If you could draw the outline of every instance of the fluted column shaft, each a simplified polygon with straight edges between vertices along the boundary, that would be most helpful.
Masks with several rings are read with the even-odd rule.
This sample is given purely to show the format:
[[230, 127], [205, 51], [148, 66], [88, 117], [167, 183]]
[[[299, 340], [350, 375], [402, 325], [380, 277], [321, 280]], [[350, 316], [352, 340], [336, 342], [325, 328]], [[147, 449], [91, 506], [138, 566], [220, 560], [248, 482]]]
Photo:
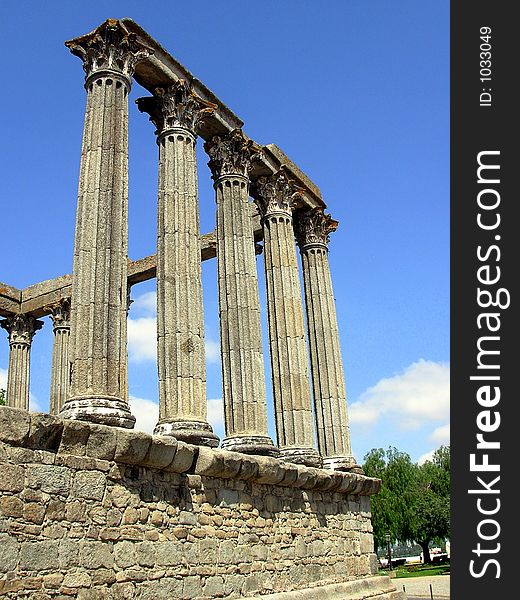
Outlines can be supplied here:
[[269, 337], [273, 390], [278, 441], [282, 457], [289, 461], [314, 466], [321, 466], [321, 459], [314, 445], [314, 434], [304, 319], [303, 315], [302, 298], [292, 219], [292, 197], [295, 191], [282, 171], [269, 178], [261, 178], [256, 185], [256, 198], [261, 212], [264, 231], [264, 260], [266, 279]]
[[52, 307], [51, 317], [53, 321], [54, 341], [53, 345], [51, 375], [50, 392], [50, 414], [58, 414], [69, 396], [70, 378], [69, 340], [70, 336], [70, 303], [67, 299]]
[[85, 119], [80, 170], [74, 254], [71, 318], [71, 346], [72, 376], [69, 397], [60, 414], [67, 417], [132, 428], [136, 420], [130, 413], [127, 400], [127, 344], [126, 340], [128, 233], [128, 98], [133, 70], [139, 58], [148, 53], [132, 34], [128, 33], [119, 21], [108, 20], [95, 31], [66, 43], [72, 52], [82, 58], [86, 74], [87, 105]]
[[238, 129], [223, 138], [216, 137], [204, 146], [211, 158], [209, 163], [215, 182], [217, 210], [216, 218], [218, 277], [223, 393], [226, 433], [222, 448], [255, 454], [277, 455], [278, 451], [268, 434], [266, 395], [261, 330], [259, 294], [256, 267], [255, 250], [248, 189], [248, 171], [257, 150]]
[[149, 112], [157, 128], [159, 152], [157, 254], [157, 326], [160, 414], [155, 433], [170, 435], [190, 443], [217, 446], [219, 441], [207, 421], [206, 381], [201, 253], [195, 130], [197, 119], [181, 119], [181, 110], [191, 106], [190, 116], [204, 114], [213, 109], [196, 96], [183, 80], [165, 90], [159, 87], [154, 97], [138, 99], [139, 109]]
[[10, 350], [9, 354], [6, 404], [11, 407], [29, 410], [29, 405], [30, 355], [31, 345], [33, 337], [36, 331], [42, 328], [43, 322], [31, 316], [20, 314], [6, 319], [0, 322], [0, 326], [8, 331], [9, 342]]
[[296, 227], [301, 254], [310, 351], [310, 358], [313, 386], [318, 447], [324, 459], [324, 467], [342, 470], [347, 470], [359, 468], [352, 453], [347, 410], [345, 383], [334, 295], [328, 257], [328, 234], [336, 229], [338, 224], [320, 210], [315, 210], [300, 217]]

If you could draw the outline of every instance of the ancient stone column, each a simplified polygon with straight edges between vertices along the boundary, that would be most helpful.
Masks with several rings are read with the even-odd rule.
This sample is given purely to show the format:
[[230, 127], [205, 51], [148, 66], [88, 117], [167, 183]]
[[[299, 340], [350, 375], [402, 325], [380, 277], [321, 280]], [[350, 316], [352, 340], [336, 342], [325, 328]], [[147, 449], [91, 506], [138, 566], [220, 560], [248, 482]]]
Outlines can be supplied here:
[[284, 171], [280, 170], [270, 177], [262, 176], [255, 183], [253, 193], [261, 215], [264, 231], [264, 260], [266, 280], [270, 353], [277, 434], [281, 455], [285, 460], [312, 466], [321, 466], [321, 458], [314, 446], [313, 421], [301, 290], [292, 219], [293, 201], [297, 190]]
[[159, 151], [157, 258], [157, 327], [160, 416], [154, 433], [173, 436], [189, 443], [217, 446], [219, 441], [207, 421], [206, 380], [200, 231], [196, 153], [196, 131], [203, 115], [213, 112], [214, 106], [204, 101], [195, 94], [186, 80], [180, 80], [166, 89], [157, 87], [153, 97], [137, 99], [139, 109], [148, 113], [156, 128]]
[[51, 307], [51, 317], [53, 322], [54, 338], [51, 373], [50, 396], [50, 414], [58, 414], [69, 396], [70, 378], [69, 340], [70, 336], [70, 301], [64, 298], [62, 301]]
[[43, 327], [43, 321], [37, 320], [33, 316], [18, 314], [0, 321], [0, 327], [6, 329], [8, 333], [10, 350], [8, 368], [6, 405], [13, 407], [28, 410], [29, 406], [30, 351], [33, 337], [36, 331]]
[[74, 253], [70, 346], [72, 369], [70, 397], [62, 408], [60, 416], [131, 428], [136, 420], [130, 413], [127, 400], [127, 350], [126, 337], [127, 299], [128, 195], [128, 95], [136, 62], [151, 53], [120, 21], [109, 19], [94, 31], [65, 43], [72, 53], [82, 58], [86, 77], [87, 105], [85, 118], [79, 182]]
[[213, 175], [217, 206], [217, 246], [218, 278], [223, 389], [226, 435], [221, 447], [226, 449], [253, 454], [277, 455], [278, 451], [268, 434], [266, 397], [258, 286], [255, 257], [255, 251], [248, 189], [251, 164], [259, 154], [260, 149], [239, 130], [235, 130], [223, 137], [216, 136], [204, 146], [210, 158], [209, 165]]
[[333, 220], [320, 209], [297, 213], [296, 222], [296, 234], [301, 253], [310, 351], [310, 358], [313, 386], [318, 447], [324, 459], [324, 467], [339, 470], [359, 469], [351, 449], [344, 377], [335, 304], [328, 259], [328, 249], [329, 233], [336, 230], [338, 222]]

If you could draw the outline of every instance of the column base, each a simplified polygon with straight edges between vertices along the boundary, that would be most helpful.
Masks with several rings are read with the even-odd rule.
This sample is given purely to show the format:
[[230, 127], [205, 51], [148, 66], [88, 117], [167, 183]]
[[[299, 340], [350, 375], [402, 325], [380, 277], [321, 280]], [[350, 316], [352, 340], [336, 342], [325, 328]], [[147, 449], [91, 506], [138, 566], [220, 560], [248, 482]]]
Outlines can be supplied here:
[[80, 396], [73, 397], [66, 401], [59, 414], [60, 418], [69, 419], [82, 420], [105, 425], [114, 426], [131, 429], [134, 427], [136, 418], [131, 414], [128, 403], [119, 398], [107, 396]]
[[360, 474], [365, 474], [361, 466], [362, 465], [357, 464], [356, 459], [352, 456], [338, 456], [334, 457], [325, 457], [323, 460], [323, 468], [329, 470], [345, 471], [352, 472]]
[[321, 468], [323, 463], [322, 458], [316, 449], [309, 447], [288, 447], [280, 449], [280, 460], [312, 467]]
[[248, 454], [261, 455], [265, 456], [278, 457], [280, 452], [271, 439], [267, 436], [240, 436], [237, 435], [233, 436], [227, 436], [222, 442], [221, 449]]
[[179, 440], [190, 444], [213, 447], [219, 446], [219, 437], [213, 431], [210, 425], [204, 421], [189, 421], [185, 420], [181, 421], [169, 420], [171, 421], [162, 421], [158, 422], [154, 430], [154, 435], [162, 435], [171, 436]]

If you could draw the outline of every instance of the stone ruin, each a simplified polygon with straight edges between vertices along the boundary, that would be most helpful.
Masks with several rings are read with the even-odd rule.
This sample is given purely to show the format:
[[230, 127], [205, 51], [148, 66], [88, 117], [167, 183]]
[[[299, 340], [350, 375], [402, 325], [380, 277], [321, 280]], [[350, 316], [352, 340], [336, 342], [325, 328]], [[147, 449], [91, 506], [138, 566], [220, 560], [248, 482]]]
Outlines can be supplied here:
[[[83, 62], [87, 100], [79, 180], [73, 273], [20, 290], [0, 283], [0, 325], [7, 331], [10, 348], [6, 407], [0, 407], [0, 594], [7, 598], [60, 599], [126, 598], [184, 600], [259, 598], [267, 600], [402, 599], [387, 577], [377, 576], [370, 512], [370, 496], [378, 491], [381, 481], [365, 476], [351, 452], [343, 370], [328, 254], [329, 235], [339, 226], [327, 213], [319, 190], [275, 145], [259, 146], [242, 131], [243, 122], [134, 21], [109, 19], [92, 32], [65, 43]], [[133, 78], [151, 93], [136, 102], [156, 128], [159, 158], [157, 255], [134, 261], [128, 260], [128, 95]], [[160, 415], [153, 436], [133, 429], [135, 419], [128, 406], [127, 315], [131, 285], [153, 278], [157, 281], [157, 330]], [[225, 437], [221, 444], [207, 421], [201, 261], [217, 258]], [[54, 331], [49, 415], [29, 413], [29, 369], [31, 342], [45, 315], [52, 316]], [[195, 149], [198, 134], [204, 139], [216, 197], [216, 231], [200, 234]], [[265, 269], [276, 442], [269, 437], [256, 260], [262, 249]], [[304, 286], [303, 303], [296, 247], [300, 252]]]

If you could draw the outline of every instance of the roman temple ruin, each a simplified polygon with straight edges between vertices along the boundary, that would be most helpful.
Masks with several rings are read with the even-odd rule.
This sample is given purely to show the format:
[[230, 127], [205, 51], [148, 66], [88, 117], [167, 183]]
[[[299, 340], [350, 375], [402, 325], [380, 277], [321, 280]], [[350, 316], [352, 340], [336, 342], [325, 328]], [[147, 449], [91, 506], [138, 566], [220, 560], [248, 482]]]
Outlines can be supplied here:
[[[378, 576], [370, 516], [370, 496], [379, 490], [380, 481], [365, 476], [352, 454], [336, 311], [328, 257], [329, 236], [339, 225], [327, 212], [318, 187], [274, 144], [261, 146], [245, 134], [242, 121], [134, 21], [109, 19], [91, 32], [65, 43], [82, 62], [85, 73], [86, 106], [81, 157], [72, 273], [19, 290], [0, 283], [0, 326], [6, 331], [9, 353], [6, 407], [0, 407], [0, 594], [8, 598], [142, 598], [190, 600], [220, 598], [396, 600], [402, 597], [388, 578]], [[155, 130], [158, 149], [157, 254], [133, 261], [128, 259], [128, 94], [134, 81], [150, 93], [136, 102]], [[131, 286], [156, 278], [159, 417], [153, 436], [136, 430], [128, 402], [127, 320]], [[201, 261], [217, 259], [225, 438], [220, 441], [207, 420]], [[31, 344], [47, 317], [51, 317], [54, 333], [49, 414], [29, 413], [29, 380]], [[196, 145], [197, 135], [203, 139], [215, 192], [216, 229], [200, 234]], [[257, 261], [264, 261], [272, 382], [265, 382]], [[266, 386], [272, 386], [277, 439], [269, 437]]]

